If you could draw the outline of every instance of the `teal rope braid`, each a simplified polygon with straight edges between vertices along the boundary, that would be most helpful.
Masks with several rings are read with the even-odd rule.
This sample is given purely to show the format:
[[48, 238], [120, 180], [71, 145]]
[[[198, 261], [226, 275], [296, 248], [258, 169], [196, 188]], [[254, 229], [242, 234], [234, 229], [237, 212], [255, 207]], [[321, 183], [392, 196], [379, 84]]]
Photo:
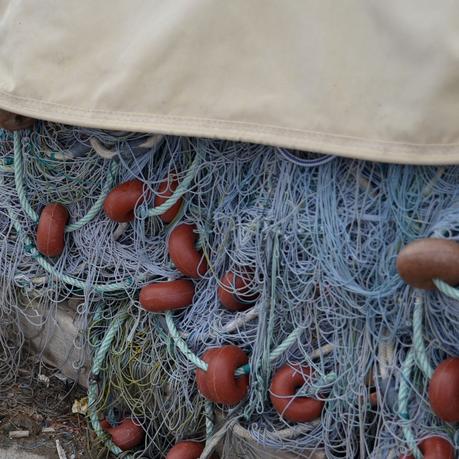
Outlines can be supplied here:
[[413, 350], [410, 350], [402, 366], [402, 370], [398, 395], [399, 416], [402, 420], [402, 428], [405, 439], [409, 447], [416, 459], [422, 459], [423, 456], [418, 447], [414, 436], [409, 426], [410, 421], [408, 412], [409, 390], [409, 383], [411, 375], [411, 371], [414, 363], [414, 354]]
[[[89, 286], [86, 282], [60, 272], [39, 253], [32, 241], [24, 232], [19, 222], [10, 209], [8, 209], [8, 214], [18, 234], [23, 238], [26, 251], [50, 274], [54, 277], [67, 284], [81, 289], [85, 289]], [[119, 283], [97, 284], [92, 285], [91, 288], [100, 293], [114, 292], [120, 290], [126, 290], [132, 287], [133, 282], [132, 279], [128, 279]]]
[[[279, 259], [279, 239], [278, 234], [274, 234], [273, 243], [272, 259], [271, 270], [271, 284], [269, 306], [269, 312], [267, 329], [266, 334], [267, 332], [268, 343], [267, 343], [269, 351], [271, 351], [271, 345], [274, 332], [275, 304], [276, 306], [276, 289], [277, 275]], [[282, 342], [281, 345], [275, 350], [278, 351], [281, 346], [282, 352], [286, 351], [285, 350]], [[272, 358], [272, 353], [270, 353], [270, 362]], [[276, 355], [280, 354], [281, 353], [276, 351]], [[291, 335], [291, 333], [287, 339], [288, 341]]]
[[[39, 216], [31, 206], [27, 199], [23, 179], [23, 166], [21, 140], [20, 133], [16, 131], [14, 134], [14, 162], [15, 182], [17, 194], [22, 208], [32, 221], [36, 223], [39, 221]], [[87, 214], [78, 221], [68, 225], [65, 228], [65, 232], [72, 232], [82, 228], [85, 225], [91, 221], [99, 212], [103, 205], [105, 198], [113, 186], [114, 180], [118, 170], [119, 165], [114, 161], [112, 161], [109, 172], [109, 177], [106, 181], [101, 193], [93, 205], [89, 210]]]
[[432, 376], [434, 371], [429, 362], [426, 352], [425, 345], [423, 337], [423, 326], [422, 322], [423, 318], [423, 310], [422, 299], [416, 296], [413, 317], [413, 342], [416, 360], [418, 365], [426, 377], [430, 380]]
[[[187, 344], [181, 337], [177, 329], [173, 320], [172, 314], [169, 310], [165, 314], [166, 323], [168, 328], [169, 333], [178, 349], [182, 352], [185, 357], [198, 368], [204, 371], [207, 371], [209, 365], [193, 353], [189, 348]], [[236, 370], [235, 375], [239, 376], [250, 373], [250, 365], [246, 364]]]
[[453, 299], [459, 301], [459, 289], [456, 288], [451, 286], [443, 281], [439, 279], [433, 279], [433, 282], [437, 288], [439, 290], [444, 294]]
[[[32, 244], [29, 238], [24, 239], [29, 250], [29, 254], [34, 257], [41, 266], [50, 274], [67, 284], [81, 289], [85, 289], [89, 286], [86, 282], [65, 274], [61, 273], [54, 268], [54, 266], [45, 259]], [[100, 293], [105, 293], [129, 289], [133, 283], [132, 279], [127, 279], [127, 280], [115, 283], [97, 284], [92, 285], [91, 288]]]
[[[98, 395], [98, 387], [97, 378], [100, 373], [103, 364], [112, 344], [114, 338], [118, 333], [122, 326], [128, 316], [127, 311], [122, 311], [111, 323], [104, 337], [95, 354], [91, 371], [91, 376], [88, 389], [88, 413], [93, 429], [98, 437], [104, 440], [105, 445], [113, 454], [118, 455], [122, 454], [124, 452], [110, 440], [110, 436], [103, 430], [99, 420], [97, 411], [95, 408]], [[128, 455], [127, 458], [133, 458], [133, 455]]]
[[282, 355], [296, 342], [303, 332], [302, 328], [298, 327], [289, 334], [286, 339], [270, 353], [270, 361], [272, 362]]
[[[180, 335], [174, 323], [172, 313], [168, 310], [165, 314], [165, 318], [169, 333], [175, 344], [185, 357], [198, 368], [204, 371], [207, 371], [208, 367], [207, 363], [202, 360], [189, 348], [187, 344]], [[282, 343], [271, 352], [269, 358], [270, 362], [273, 362], [295, 342], [301, 334], [302, 329], [298, 328], [291, 333]], [[250, 373], [250, 365], [248, 364], [242, 366], [236, 370], [235, 375], [239, 376]]]
[[[337, 378], [337, 374], [334, 372], [330, 372], [321, 377], [316, 380], [314, 385], [321, 388], [322, 391], [323, 386], [326, 386], [335, 382]], [[320, 397], [320, 391], [313, 387], [308, 388], [300, 388], [296, 393], [296, 397], [313, 397], [315, 398]]]
[[206, 430], [206, 438], [208, 439], [213, 435], [214, 431], [214, 419], [213, 406], [212, 402], [206, 400], [205, 405]]
[[21, 135], [19, 131], [14, 131], [14, 167], [15, 183], [16, 189], [21, 206], [25, 213], [31, 218], [34, 223], [38, 222], [39, 216], [31, 206], [27, 199], [24, 187], [23, 178], [23, 167], [22, 154]]
[[65, 227], [65, 232], [70, 232], [75, 231], [81, 228], [94, 219], [94, 217], [98, 214], [102, 207], [106, 197], [112, 188], [114, 183], [114, 180], [118, 171], [119, 166], [117, 162], [112, 161], [110, 167], [108, 181], [107, 179], [104, 186], [102, 189], [101, 193], [84, 217], [82, 217], [79, 221], [70, 224]]
[[189, 348], [185, 341], [181, 337], [177, 329], [173, 320], [172, 314], [169, 310], [165, 314], [165, 318], [168, 329], [171, 336], [176, 346], [184, 355], [184, 356], [198, 368], [206, 372], [208, 367], [207, 363], [202, 360], [193, 353]]
[[145, 206], [139, 209], [139, 216], [143, 218], [148, 217], [157, 216], [161, 215], [166, 212], [176, 204], [178, 200], [182, 197], [184, 193], [188, 191], [189, 187], [195, 176], [197, 170], [200, 163], [200, 158], [199, 154], [196, 154], [195, 158], [185, 177], [177, 187], [173, 194], [161, 205], [147, 210]]

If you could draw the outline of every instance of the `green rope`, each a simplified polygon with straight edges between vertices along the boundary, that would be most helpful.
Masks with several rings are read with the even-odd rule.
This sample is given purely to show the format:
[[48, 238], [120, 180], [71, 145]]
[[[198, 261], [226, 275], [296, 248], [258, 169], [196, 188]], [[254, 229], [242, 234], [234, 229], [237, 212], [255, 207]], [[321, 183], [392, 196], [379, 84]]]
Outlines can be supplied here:
[[[39, 216], [28, 202], [23, 181], [23, 164], [20, 132], [16, 131], [14, 134], [14, 168], [16, 189], [21, 206], [24, 211], [35, 224], [39, 221]], [[65, 232], [72, 232], [82, 228], [85, 225], [94, 219], [101, 209], [106, 197], [112, 188], [119, 166], [117, 162], [112, 161], [110, 167], [108, 177], [102, 190], [100, 195], [84, 217], [83, 217], [78, 221], [70, 224], [65, 227]]]
[[65, 232], [70, 232], [75, 231], [81, 228], [94, 219], [101, 209], [106, 197], [113, 187], [114, 181], [118, 171], [119, 165], [116, 161], [112, 161], [110, 166], [109, 173], [109, 177], [101, 191], [101, 193], [97, 199], [85, 215], [81, 219], [74, 223], [69, 224], [65, 228]]
[[[165, 316], [166, 323], [170, 335], [178, 349], [182, 352], [184, 356], [198, 368], [204, 371], [208, 370], [208, 364], [197, 356], [189, 347], [178, 331], [173, 320], [173, 316], [171, 311], [166, 311]], [[271, 352], [269, 356], [269, 362], [272, 363], [294, 344], [297, 341], [303, 330], [302, 328], [298, 327], [289, 334], [286, 339]], [[276, 258], [275, 262], [273, 262], [272, 273], [275, 279], [276, 275], [278, 254], [278, 239], [275, 237], [274, 246], [274, 258]], [[246, 364], [235, 370], [235, 376], [239, 376], [250, 373], [250, 364]], [[336, 379], [336, 375], [332, 374], [329, 379], [333, 380]]]
[[161, 215], [166, 212], [176, 204], [178, 200], [182, 197], [184, 193], [188, 191], [189, 187], [195, 176], [197, 170], [200, 163], [200, 157], [197, 153], [185, 177], [177, 187], [173, 194], [161, 205], [153, 208], [148, 209], [145, 207], [140, 208], [139, 212], [139, 216], [143, 218], [148, 217], [157, 216]]
[[[267, 349], [269, 353], [269, 361], [271, 361], [273, 357], [271, 350], [271, 345], [274, 332], [274, 326], [276, 299], [276, 288], [279, 259], [279, 234], [274, 234], [273, 241], [273, 246], [271, 268], [271, 283], [269, 305], [269, 311], [267, 331]], [[291, 341], [292, 335], [290, 334], [287, 338], [276, 350], [275, 356], [278, 356], [286, 350], [286, 346], [284, 344], [287, 340], [287, 344]], [[280, 346], [281, 351], [278, 351]]]
[[[24, 231], [19, 221], [10, 206], [7, 210], [9, 217], [12, 222], [15, 229], [19, 236], [23, 238], [26, 252], [31, 256], [50, 274], [62, 282], [67, 284], [85, 290], [88, 286], [87, 282], [65, 274], [60, 272], [39, 253], [33, 242]], [[112, 292], [122, 290], [126, 290], [132, 287], [133, 281], [130, 277], [128, 279], [117, 283], [97, 284], [90, 287], [100, 293]], [[22, 180], [22, 160], [14, 161], [16, 186], [19, 197], [22, 189], [22, 197], [25, 198]], [[20, 149], [20, 138], [17, 132], [15, 132], [14, 140], [15, 148], [15, 157], [21, 158]], [[25, 212], [28, 204], [28, 203], [26, 199], [22, 204]], [[24, 203], [26, 207], [24, 209]]]
[[282, 343], [273, 350], [270, 355], [270, 361], [272, 362], [282, 355], [296, 342], [303, 332], [303, 328], [298, 327], [291, 332], [285, 339]]
[[433, 282], [437, 288], [439, 290], [444, 294], [453, 299], [459, 301], [459, 289], [456, 288], [449, 285], [443, 281], [439, 279], [433, 279]]
[[[7, 208], [8, 214], [17, 232], [23, 239], [26, 251], [51, 275], [61, 281], [69, 285], [82, 289], [88, 288], [87, 282], [81, 280], [60, 272], [39, 253], [31, 239], [25, 234], [21, 225], [11, 210], [11, 208]], [[92, 285], [91, 288], [100, 293], [114, 292], [120, 290], [126, 290], [132, 287], [133, 281], [129, 278], [127, 280], [115, 283], [97, 284]]]
[[208, 366], [206, 362], [205, 362], [197, 356], [191, 351], [185, 341], [181, 337], [177, 329], [173, 320], [172, 314], [169, 310], [165, 314], [165, 318], [168, 329], [171, 336], [177, 348], [183, 353], [185, 357], [197, 367], [204, 371], [207, 371]]
[[14, 131], [14, 167], [15, 183], [16, 189], [21, 206], [24, 211], [31, 219], [35, 223], [39, 221], [39, 216], [31, 206], [27, 199], [24, 187], [23, 178], [23, 168], [22, 153], [21, 136], [20, 131]]
[[[198, 368], [206, 372], [208, 368], [208, 364], [197, 356], [188, 346], [186, 342], [182, 338], [179, 333], [174, 323], [172, 314], [169, 310], [165, 314], [165, 318], [169, 333], [174, 342], [177, 347], [183, 354], [186, 358]], [[245, 364], [247, 365], [242, 366], [236, 370], [235, 375], [239, 376], [250, 373], [250, 364]]]
[[[66, 284], [82, 289], [86, 289], [88, 287], [87, 283], [81, 280], [57, 271], [53, 265], [47, 260], [41, 256], [31, 240], [24, 232], [17, 218], [8, 210], [9, 215], [18, 233], [22, 235], [28, 253], [50, 274]], [[39, 221], [39, 217], [28, 201], [26, 195], [23, 180], [23, 169], [21, 135], [18, 131], [14, 133], [14, 168], [16, 189], [21, 206], [24, 211], [35, 223]], [[111, 190], [118, 168], [118, 164], [113, 161], [110, 167], [109, 174], [109, 178], [103, 188], [101, 194], [85, 216], [78, 221], [66, 226], [65, 232], [71, 232], [81, 228], [95, 217], [102, 207], [106, 196]], [[199, 154], [196, 156], [184, 180], [182, 181], [173, 194], [166, 202], [156, 208], [151, 209], [145, 214], [148, 216], [160, 215], [170, 209], [187, 190], [194, 177], [200, 162]], [[132, 279], [128, 279], [117, 283], [101, 284], [97, 284], [91, 287], [96, 291], [102, 293], [111, 292], [128, 289], [132, 286]]]
[[426, 377], [426, 378], [430, 380], [432, 376], [434, 371], [430, 364], [429, 360], [426, 353], [425, 345], [423, 337], [423, 328], [422, 324], [423, 310], [422, 299], [416, 296], [413, 317], [413, 342], [416, 361], [418, 365]]
[[[117, 335], [126, 319], [129, 315], [126, 310], [120, 313], [111, 323], [107, 331], [94, 356], [88, 390], [88, 413], [93, 429], [98, 437], [102, 439], [107, 447], [113, 454], [118, 455], [124, 453], [121, 449], [113, 443], [109, 435], [102, 429], [96, 408], [95, 409], [98, 396], [98, 385], [97, 380], [106, 357], [111, 347], [114, 337]], [[129, 455], [125, 458], [134, 458], [134, 455]]]
[[[167, 311], [165, 314], [165, 318], [169, 333], [175, 344], [185, 357], [198, 368], [204, 371], [208, 370], [208, 364], [197, 356], [188, 346], [177, 329], [173, 320], [173, 316], [171, 311]], [[293, 331], [283, 342], [270, 353], [269, 359], [271, 363], [274, 361], [294, 343], [301, 334], [302, 330], [303, 329], [299, 328]], [[239, 376], [250, 373], [250, 364], [245, 364], [236, 370], [235, 375]]]
[[205, 408], [206, 430], [206, 438], [210, 438], [213, 434], [215, 425], [214, 424], [214, 417], [213, 406], [212, 402], [206, 400], [205, 404]]
[[414, 354], [413, 350], [410, 350], [407, 355], [405, 360], [402, 366], [402, 370], [398, 395], [398, 412], [399, 416], [402, 420], [402, 428], [405, 439], [409, 447], [416, 459], [422, 459], [423, 456], [419, 449], [415, 438], [409, 426], [410, 422], [408, 410], [409, 390], [409, 383], [412, 369], [414, 362]]

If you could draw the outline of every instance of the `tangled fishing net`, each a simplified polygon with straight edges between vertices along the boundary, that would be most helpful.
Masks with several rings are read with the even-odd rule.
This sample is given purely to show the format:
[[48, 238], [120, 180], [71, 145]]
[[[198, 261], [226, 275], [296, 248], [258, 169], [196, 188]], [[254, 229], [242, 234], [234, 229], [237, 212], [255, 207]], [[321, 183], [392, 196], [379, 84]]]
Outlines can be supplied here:
[[[432, 409], [428, 391], [433, 371], [445, 359], [459, 356], [459, 291], [438, 279], [435, 290], [417, 290], [403, 281], [396, 270], [396, 259], [403, 247], [419, 238], [459, 239], [459, 167], [422, 167], [391, 165], [309, 154], [245, 143], [95, 130], [38, 122], [32, 131], [1, 132], [0, 149], [1, 303], [1, 390], [6, 390], [16, 376], [23, 339], [20, 321], [33, 319], [27, 314], [29, 301], [39, 302], [47, 312], [43, 320], [51, 320], [57, 307], [68, 298], [77, 298], [81, 332], [74, 344], [82, 358], [73, 365], [83, 365], [86, 349], [91, 350], [92, 366], [89, 382], [90, 422], [103, 443], [121, 457], [164, 457], [176, 442], [189, 439], [207, 443], [201, 457], [210, 457], [217, 445], [222, 458], [276, 457], [280, 450], [302, 457], [353, 458], [398, 458], [404, 453], [423, 458], [423, 440], [437, 437], [453, 446], [459, 444], [458, 425], [440, 418]], [[182, 225], [193, 230], [201, 271], [185, 285], [193, 289], [191, 305], [154, 313], [139, 302], [139, 292], [147, 286], [190, 278], [177, 269], [169, 252], [173, 231]], [[234, 346], [248, 358], [231, 378], [234, 385], [249, 379], [247, 391], [234, 404], [214, 403], [196, 385], [196, 371], [211, 374], [211, 360], [203, 360], [207, 350]], [[69, 212], [62, 254], [53, 258], [39, 253], [35, 237], [42, 209], [50, 203], [61, 203]], [[142, 193], [135, 203], [131, 222], [116, 222], [109, 218], [102, 207], [110, 191], [119, 184], [136, 179], [142, 183]], [[281, 410], [274, 408], [272, 381], [282, 367], [300, 379]], [[141, 440], [128, 451], [122, 451], [108, 432], [127, 420], [141, 427]], [[314, 400], [319, 411], [312, 419], [295, 421], [288, 409], [304, 401]], [[175, 183], [165, 200], [157, 201], [163, 181]], [[231, 309], [221, 303], [225, 296], [238, 307]], [[160, 217], [174, 206], [176, 211], [169, 220]]]

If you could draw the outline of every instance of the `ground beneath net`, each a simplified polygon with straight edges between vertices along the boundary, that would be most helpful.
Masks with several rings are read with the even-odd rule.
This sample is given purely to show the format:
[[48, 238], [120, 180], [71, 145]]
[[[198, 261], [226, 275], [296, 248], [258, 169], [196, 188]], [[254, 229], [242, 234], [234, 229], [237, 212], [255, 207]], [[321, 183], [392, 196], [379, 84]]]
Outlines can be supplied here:
[[[83, 390], [70, 381], [65, 379], [57, 371], [42, 368], [37, 368], [32, 365], [31, 370], [21, 370], [17, 379], [4, 390], [0, 390], [0, 459], [24, 459], [59, 458], [56, 445], [57, 439], [64, 450], [67, 459], [87, 459], [95, 456], [89, 445], [94, 445], [94, 439], [87, 427], [86, 419], [83, 415], [72, 413], [72, 406], [75, 399], [80, 399], [85, 396]], [[12, 431], [28, 431], [30, 435], [26, 438], [10, 438]]]

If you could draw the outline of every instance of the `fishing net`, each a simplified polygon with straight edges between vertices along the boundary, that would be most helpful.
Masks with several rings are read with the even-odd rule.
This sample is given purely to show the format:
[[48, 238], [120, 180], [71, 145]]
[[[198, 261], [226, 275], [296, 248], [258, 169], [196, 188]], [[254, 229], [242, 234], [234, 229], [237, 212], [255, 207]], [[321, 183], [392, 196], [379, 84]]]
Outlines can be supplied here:
[[[51, 321], [61, 302], [77, 297], [80, 333], [73, 343], [81, 358], [72, 363], [82, 367], [86, 350], [90, 349], [92, 366], [89, 381], [89, 421], [103, 444], [121, 457], [164, 457], [176, 442], [191, 439], [207, 443], [201, 457], [209, 457], [216, 448], [222, 458], [278, 457], [280, 451], [299, 457], [356, 458], [397, 458], [404, 453], [422, 457], [419, 447], [423, 439], [438, 436], [458, 446], [457, 424], [445, 422], [432, 411], [428, 391], [433, 369], [448, 357], [459, 356], [458, 291], [438, 280], [435, 291], [417, 290], [406, 284], [397, 273], [396, 260], [403, 246], [418, 238], [459, 239], [459, 170], [457, 166], [439, 167], [393, 165], [317, 155], [252, 144], [215, 140], [105, 131], [38, 122], [32, 130], [0, 133], [1, 321], [0, 396], [16, 378], [23, 338], [21, 321], [31, 319], [27, 312], [32, 300], [47, 310], [41, 321]], [[139, 291], [146, 286], [185, 278], [171, 259], [169, 247], [173, 231], [183, 224], [193, 225], [197, 249], [208, 268], [193, 280], [193, 299], [188, 307], [156, 313], [147, 310], [139, 301]], [[247, 395], [232, 406], [208, 401], [197, 388], [195, 370], [207, 371], [206, 350], [236, 345], [249, 359], [235, 374], [249, 374]], [[273, 407], [271, 383], [279, 369], [300, 364], [303, 378], [291, 400], [312, 399], [324, 402], [320, 414], [314, 420], [293, 422]], [[48, 257], [38, 252], [35, 237], [42, 209], [50, 203], [63, 203], [71, 217], [65, 229], [65, 245], [59, 257]], [[114, 186], [137, 178], [143, 187], [130, 222], [114, 222], [102, 210], [105, 199]], [[146, 438], [134, 448], [123, 452], [106, 432], [127, 418], [139, 425]], [[240, 289], [230, 282], [230, 294], [245, 307], [237, 311], [223, 307], [219, 291], [229, 291], [223, 280], [227, 274], [245, 281]], [[163, 205], [154, 205], [164, 180], [174, 180], [177, 185]], [[159, 217], [177, 203], [179, 210], [167, 223]]]

